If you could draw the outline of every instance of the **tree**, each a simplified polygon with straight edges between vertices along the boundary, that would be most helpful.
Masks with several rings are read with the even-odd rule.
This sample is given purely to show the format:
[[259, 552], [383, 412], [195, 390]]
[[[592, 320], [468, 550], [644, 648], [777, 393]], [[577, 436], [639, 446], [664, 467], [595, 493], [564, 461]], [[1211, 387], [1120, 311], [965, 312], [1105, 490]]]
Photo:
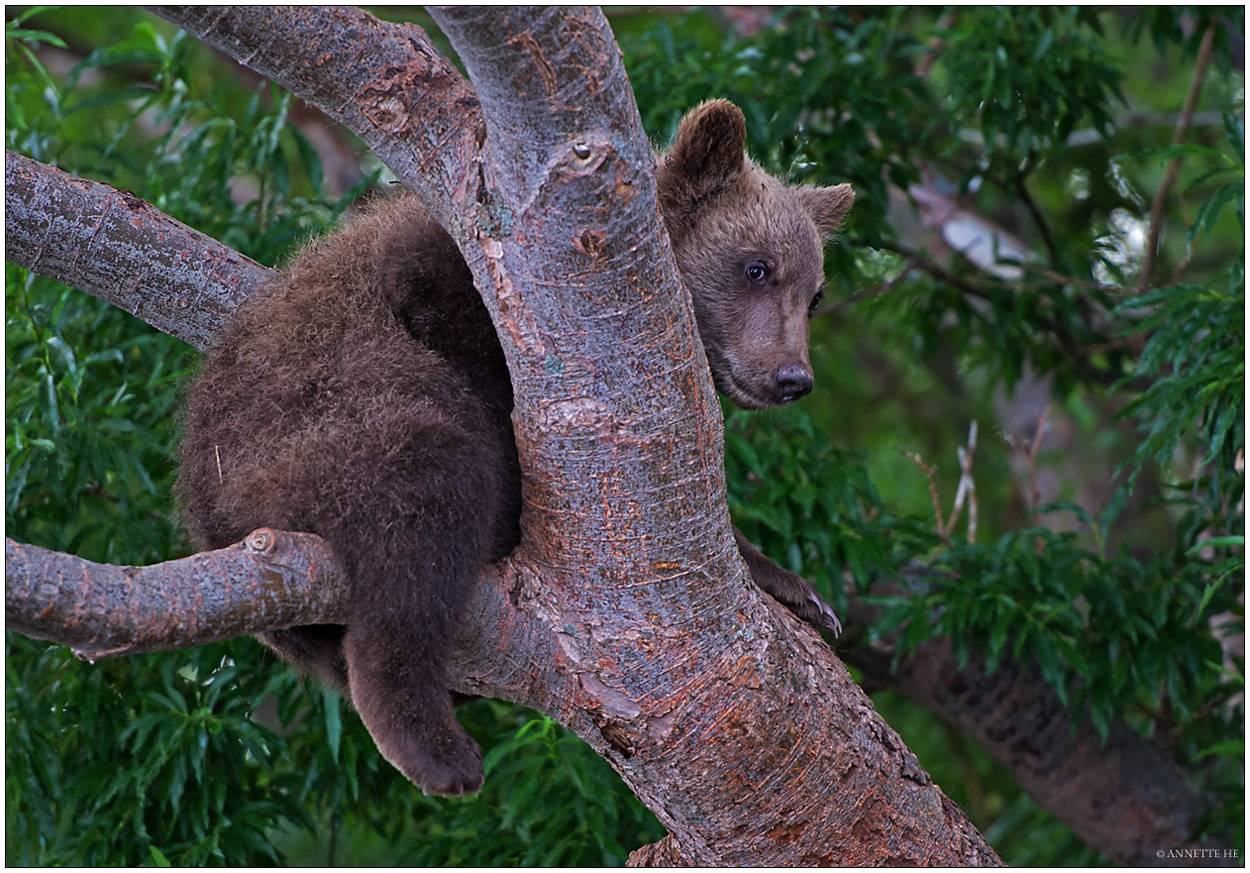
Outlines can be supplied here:
[[[504, 304], [495, 310], [518, 389], [518, 409], [536, 412], [519, 428], [532, 459], [532, 481], [542, 483], [543, 504], [568, 513], [559, 529], [527, 518], [527, 530], [541, 531], [484, 587], [481, 627], [491, 631], [464, 646], [479, 656], [465, 665], [464, 689], [534, 702], [569, 724], [629, 777], [636, 792], [658, 812], [673, 836], [639, 858], [769, 862], [769, 858], [929, 858], [907, 847], [910, 838], [927, 850], [936, 839], [942, 850], [993, 858], [959, 814], [930, 784], [914, 760], [810, 634], [764, 609], [728, 556], [719, 458], [704, 454], [717, 443], [715, 432], [704, 431], [717, 417], [708, 413], [708, 388], [701, 372], [666, 389], [662, 381], [628, 385], [608, 393], [586, 389], [566, 395], [573, 374], [551, 372], [551, 339], [590, 334], [573, 319], [580, 316], [559, 306], [590, 287], [566, 289], [562, 296], [540, 294], [525, 282], [536, 273], [547, 278], [570, 276], [569, 264], [543, 272], [541, 258], [558, 258], [561, 245], [573, 262], [589, 248], [656, 254], [619, 265], [621, 281], [599, 290], [604, 299], [648, 289], [647, 313], [665, 330], [627, 332], [640, 344], [635, 350], [617, 340], [610, 348], [559, 350], [565, 361], [593, 353], [631, 362], [629, 375], [653, 372], [656, 336], [669, 336], [667, 324], [688, 325], [676, 332], [690, 341], [688, 313], [683, 313], [672, 270], [653, 247], [660, 238], [645, 196], [634, 199], [635, 214], [621, 207], [621, 226], [584, 228], [575, 221], [556, 232], [545, 226], [540, 237], [556, 241], [540, 255], [514, 246], [518, 239], [539, 238], [538, 229], [525, 227], [534, 198], [552, 198], [541, 217], [550, 222], [579, 214], [567, 203], [588, 205], [621, 190], [596, 190], [595, 182], [611, 169], [631, 190], [646, 191], [645, 154], [621, 69], [601, 63], [613, 45], [604, 25], [581, 16], [547, 14], [523, 26], [511, 16], [483, 24], [472, 11], [440, 13], [441, 20], [473, 80], [489, 136], [481, 159], [488, 169], [480, 180], [474, 162], [481, 139], [471, 90], [422, 38], [363, 18], [303, 19], [306, 30], [275, 40], [284, 24], [279, 16], [255, 13], [257, 20], [216, 12], [201, 12], [209, 38], [307, 98], [333, 110], [428, 201], [460, 242], [483, 287], [502, 290]], [[1094, 726], [1111, 738], [1106, 748], [1099, 745], [1098, 729], [1079, 732], [1059, 758], [1071, 767], [1077, 762], [1094, 777], [1126, 759], [1142, 762], [1137, 789], [1162, 784], [1172, 790], [1163, 820], [1131, 833], [1104, 831], [1102, 846], [1124, 858], [1141, 858], [1150, 836], [1171, 846], [1183, 844], [1196, 817], [1208, 805], [1187, 786], [1166, 755], [1151, 754], [1139, 734], [1116, 720], [1149, 676], [1133, 676], [1129, 690], [1100, 688], [1116, 675], [1114, 663], [1103, 674], [1091, 666], [1088, 634], [1072, 623], [1071, 610], [1056, 612], [1053, 601], [1075, 593], [1089, 600], [1089, 618], [1098, 618], [1100, 588], [1087, 582], [1134, 571], [1081, 550], [1071, 537], [1059, 536], [1039, 525], [1003, 536], [992, 550], [975, 545], [973, 536], [935, 552], [936, 540], [950, 541], [953, 524], [944, 524], [939, 512], [937, 537], [919, 523], [889, 518], [893, 541], [883, 540], [868, 510], [858, 517], [859, 539], [869, 540], [875, 553], [837, 542], [823, 571], [826, 579], [838, 577], [829, 566], [848, 566], [856, 584], [878, 584], [876, 615], [867, 615], [861, 627], [883, 642], [906, 620], [897, 652], [924, 645], [892, 672], [889, 653], [881, 659], [881, 642], [854, 657], [869, 677], [900, 684], [956, 722], [981, 722], [986, 744], [1002, 743], [996, 753], [1024, 782], [1032, 767], [1034, 795], [1057, 808], [1072, 804], [1072, 795], [1052, 790], [1070, 777], [1017, 752], [1030, 736], [1014, 741], [995, 730], [1011, 720], [1001, 713], [981, 714], [970, 705], [968, 689], [981, 694], [988, 688], [1010, 699], [1038, 682], [1029, 672], [1034, 669], [1053, 690], [1037, 694], [1041, 724], [1062, 725], [1068, 720], [1067, 693], [1075, 695], [1075, 712], [1088, 705]], [[1095, 354], [1086, 350], [1127, 323], [1145, 331], [1169, 305], [1191, 305], [1192, 294], [1148, 297], [1149, 317], [1106, 307], [1105, 283], [1062, 279], [1069, 264], [1040, 217], [1038, 234], [1052, 255], [1049, 268], [1026, 263], [1016, 269], [1051, 280], [1038, 289], [1016, 275], [1011, 283], [985, 281], [1004, 256], [1000, 242], [986, 264], [978, 264], [969, 248], [965, 260], [949, 268], [880, 235], [884, 197], [869, 198], [866, 241], [902, 251], [908, 267], [892, 276], [889, 259], [876, 264], [891, 295], [918, 278], [935, 283], [934, 307], [962, 313], [973, 326], [965, 335], [980, 339], [1007, 325], [1022, 342], [1004, 350], [1002, 341], [980, 343], [983, 357], [1021, 372], [1020, 362], [1048, 366], [1060, 381], [1112, 382], [1131, 370], [1136, 361], [1117, 347]], [[1025, 184], [1032, 169], [1011, 170], [1014, 151], [1024, 146], [1044, 152], [1055, 147], [1038, 133], [1053, 135], [1074, 120], [1061, 114], [1029, 119], [986, 110], [980, 118], [986, 143], [1006, 139], [1006, 148], [987, 148], [990, 177], [1002, 169], [1008, 185], [1036, 217], [1040, 213]], [[612, 543], [626, 521], [657, 547], [661, 565], [702, 566], [701, 577], [666, 579], [634, 549], [594, 558], [605, 596], [622, 599], [609, 610], [586, 604], [583, 586], [569, 581], [574, 572], [585, 572], [586, 553], [570, 567], [568, 545], [576, 540], [582, 551]], [[1237, 592], [1219, 583], [1223, 555], [1183, 562], [1190, 581], [1161, 606], [1165, 619], [1148, 627], [1173, 631], [1170, 613], [1197, 608], [1199, 614], [1235, 603]], [[705, 475], [682, 480], [688, 507], [676, 500], [641, 515], [628, 495], [650, 474], [657, 482], [665, 474], [647, 466], [669, 453], [655, 450], [655, 440], [693, 452], [686, 466]], [[669, 731], [695, 713], [702, 724], [743, 724], [745, 752], [697, 742], [694, 754], [677, 755], [671, 733], [662, 744], [646, 725], [659, 724]], [[1236, 393], [1189, 413], [1221, 440], [1209, 444], [1212, 461], [1241, 448], [1240, 431], [1225, 434], [1230, 422], [1221, 410], [1245, 407]], [[590, 97], [579, 97], [576, 111], [563, 102], [557, 112], [541, 101], [516, 105], [515, 83], [531, 83], [532, 93], [559, 91], [565, 76], [573, 78], [560, 93], [581, 92], [581, 69], [611, 69]], [[606, 426], [617, 419], [609, 408], [577, 401], [560, 403], [552, 399], [602, 396], [639, 397], [656, 392], [649, 404], [637, 399], [638, 408], [663, 412], [664, 428], [647, 430], [648, 416], [640, 411], [630, 423], [636, 430]], [[755, 805], [742, 803], [742, 792], [734, 792], [735, 804], [725, 804], [713, 790], [697, 788], [751, 778], [745, 770], [699, 783], [698, 776], [742, 767], [750, 758], [758, 778], [774, 780], [770, 791], [754, 791]], [[810, 710], [803, 735], [796, 739], [794, 726], [760, 714], [790, 690], [761, 681], [761, 677], [790, 676], [796, 702]], [[946, 72], [955, 81], [962, 52], [975, 54], [987, 28], [968, 26], [962, 31], [947, 23]], [[630, 619], [635, 614], [673, 615], [684, 604], [700, 604], [696, 623], [679, 622], [686, 636], [677, 640], [662, 634], [637, 636], [637, 628], [675, 625]], [[801, 826], [815, 817], [801, 811], [828, 797], [827, 783], [809, 776], [820, 771], [844, 774], [835, 796], [865, 814], [848, 814], [836, 803], [819, 826]], [[682, 674], [674, 671], [675, 646], [680, 650], [675, 665], [691, 672], [685, 688], [717, 696], [703, 676], [718, 675], [735, 686], [737, 697], [674, 699], [670, 689], [683, 688]], [[250, 539], [252, 548], [210, 560], [249, 560], [290, 545], [284, 534]], [[1029, 37], [1054, 32], [1081, 45], [1082, 21], [1060, 17], [1039, 21]], [[967, 588], [989, 582], [1013, 608], [976, 615], [978, 594]], [[836, 134], [858, 133], [870, 147], [873, 136], [896, 133], [899, 142], [909, 142], [906, 132], [888, 128], [888, 112], [872, 133], [852, 123], [834, 129]], [[1180, 438], [1186, 410], [1169, 407], [1180, 419], [1166, 428], [1150, 451], [1165, 456]], [[554, 157], [551, 165], [518, 165], [507, 160], [521, 142], [530, 156], [537, 141]], [[1184, 676], [1206, 684], [1193, 690], [1209, 694], [1209, 676], [1183, 662], [1162, 678], [1169, 686]], [[236, 678], [227, 670], [205, 670], [199, 684], [215, 697]], [[149, 712], [119, 734], [160, 736], [158, 712]], [[53, 336], [40, 345], [47, 383], [63, 352]], [[926, 557], [926, 568], [894, 573], [890, 552]], [[850, 502], [831, 507], [833, 519], [858, 503], [873, 503], [873, 495], [852, 483]], [[631, 457], [625, 467], [642, 478], [605, 476], [603, 471], [619, 469], [619, 457], [605, 465], [603, 449]], [[872, 193], [881, 187], [882, 176], [851, 166], [849, 176]], [[891, 180], [904, 185], [918, 166], [902, 145], [887, 145], [909, 159]], [[750, 459], [750, 449], [731, 420], [728, 445], [731, 452]], [[1240, 510], [1226, 505], [1215, 532], [1237, 530]], [[355, 63], [365, 85], [334, 94]], [[1102, 93], [1078, 93], [1097, 124]], [[1203, 367], [1213, 363], [1209, 356], [1189, 373], [1182, 366], [1177, 373], [1211, 384]], [[1231, 296], [1211, 298], [1212, 313], [1223, 313], [1239, 292], [1234, 281]], [[912, 183], [913, 198], [941, 204], [932, 188]], [[633, 138], [595, 138], [594, 130], [633, 130]], [[1202, 214], [1194, 229], [1210, 228], [1220, 211], [1216, 206]], [[1016, 666], [994, 668], [1012, 639]], [[518, 675], [515, 663], [527, 651], [535, 675]], [[59, 412], [47, 403], [48, 390], [41, 395], [45, 420], [58, 424]], [[326, 708], [326, 736], [337, 755], [334, 719]], [[1148, 344], [1137, 379], [1154, 376]], [[314, 78], [303, 78], [302, 58], [319, 58]], [[344, 37], [348, 45], [312, 52], [307, 47]], [[673, 532], [690, 530], [692, 517], [702, 536], [675, 540]], [[1021, 620], [1040, 606], [1053, 623]], [[138, 204], [110, 194], [133, 220]], [[1036, 583], [1044, 582], [1028, 601], [1016, 583]], [[1214, 22], [1203, 32], [1212, 34], [1198, 50], [1209, 54], [1217, 32]], [[1168, 688], [1169, 700], [1156, 700], [1157, 709], [1188, 698]], [[1226, 472], [1210, 481], [1223, 496], [1230, 485]], [[621, 314], [636, 297], [624, 296], [607, 309]], [[585, 49], [588, 57], [563, 57], [555, 47]], [[38, 262], [54, 262], [44, 233]], [[626, 587], [625, 580], [654, 579], [640, 591]], [[239, 277], [261, 275], [256, 267], [244, 266], [232, 272]], [[928, 822], [916, 810], [942, 810], [937, 822]], [[770, 520], [761, 510], [777, 501], [760, 502], [752, 508], [766, 525]], [[506, 653], [492, 648], [482, 640], [509, 640]], [[602, 482], [609, 492], [586, 492], [584, 482]], [[922, 829], [929, 826], [952, 828], [947, 839]], [[22, 164], [18, 158], [6, 157], [6, 178]], [[597, 627], [596, 634], [573, 636], [568, 628]], [[1189, 536], [1212, 527], [1207, 514], [1197, 513], [1202, 522]], [[781, 729], [782, 739], [761, 740], [763, 730]], [[515, 55], [494, 50], [496, 43], [521, 47]], [[8, 240], [19, 235], [11, 217], [5, 220]], [[540, 184], [555, 167], [559, 184]], [[806, 122], [815, 128], [829, 122], [811, 114]], [[701, 666], [699, 659], [717, 653], [713, 667]], [[245, 736], [263, 756], [265, 741]], [[1062, 93], [1061, 106], [1075, 105], [1073, 94]], [[594, 670], [578, 667], [578, 659], [598, 662]], [[229, 635], [264, 625], [246, 625], [226, 630]], [[874, 37], [871, 18], [858, 32]], [[569, 452], [587, 466], [577, 470], [569, 461]], [[1128, 586], [1149, 580], [1148, 574], [1137, 573]], [[805, 35], [802, 26], [790, 28], [788, 38]], [[892, 825], [877, 833], [872, 826], [887, 819]], [[905, 86], [919, 91], [924, 85], [913, 78]], [[1187, 599], [1196, 584], [1201, 603]], [[1035, 332], [1021, 330], [1030, 321], [1042, 328]], [[782, 772], [792, 776], [786, 784], [775, 784]], [[218, 286], [221, 275], [202, 270]], [[179, 711], [178, 701], [170, 699], [167, 711]], [[1227, 548], [1230, 543], [1217, 539], [1211, 548]], [[948, 232], [954, 221], [933, 223]], [[284, 814], [297, 821], [300, 813], [289, 808]], [[633, 433], [623, 444], [612, 435]], [[672, 430], [675, 419], [691, 430]], [[610, 646], [592, 658], [593, 646]], [[181, 849], [191, 861], [198, 849]], [[57, 234], [73, 253], [71, 238]], [[1035, 523], [1042, 507], [1032, 501]], [[683, 785], [684, 793], [673, 795], [672, 785]], [[1127, 804], [1137, 803], [1137, 794], [1127, 793]], [[499, 592], [512, 592], [519, 607]], [[1168, 388], [1167, 377], [1150, 383]], [[163, 847], [152, 840], [153, 858]], [[638, 651], [657, 653], [640, 661]], [[766, 468], [757, 454], [750, 463]], [[727, 642], [730, 626], [740, 632]], [[581, 232], [591, 232], [592, 248]], [[1032, 473], [1036, 450], [1028, 456]], [[1167, 332], [1154, 331], [1152, 343]], [[1008, 44], [1009, 32], [996, 34]], [[536, 326], [554, 325], [546, 334]], [[970, 480], [971, 461], [963, 471]], [[1097, 72], [1096, 56], [1088, 65]], [[932, 693], [945, 686], [947, 695]]]

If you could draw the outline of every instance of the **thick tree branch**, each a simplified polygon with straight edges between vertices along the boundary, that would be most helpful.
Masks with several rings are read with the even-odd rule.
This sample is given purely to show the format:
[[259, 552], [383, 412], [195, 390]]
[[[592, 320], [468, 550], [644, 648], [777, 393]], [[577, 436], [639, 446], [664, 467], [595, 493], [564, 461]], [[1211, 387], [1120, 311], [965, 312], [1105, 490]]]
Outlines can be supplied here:
[[[685, 566], [693, 545], [719, 539], [681, 581], [714, 585], [742, 575], [728, 531], [719, 411], [694, 323], [656, 207], [653, 158], [607, 22], [599, 11], [573, 8], [514, 9], [454, 7], [434, 13], [479, 87], [488, 135], [480, 190], [460, 208], [476, 212], [475, 233], [461, 244], [481, 287], [496, 289], [487, 299], [508, 358], [516, 402], [514, 421], [526, 483], [526, 530], [535, 530], [549, 560], [578, 580], [577, 565], [593, 554], [619, 564], [624, 523], [643, 541], [634, 567], [619, 567], [633, 581], [658, 575], [653, 565]], [[624, 469], [641, 482], [641, 493], [665, 496], [640, 514], [620, 475]], [[543, 240], [544, 259], [532, 256], [535, 240]], [[706, 626], [721, 625], [719, 615], [704, 615]], [[659, 551], [648, 556], [648, 540]]]
[[349, 601], [346, 578], [339, 564], [318, 536], [261, 528], [237, 545], [147, 567], [128, 567], [100, 564], [6, 539], [5, 571], [6, 627], [37, 639], [48, 639], [71, 647], [77, 656], [90, 660], [109, 656], [173, 650], [300, 624], [332, 623], [345, 620]]
[[[893, 671], [894, 650], [887, 640], [841, 653], [846, 661], [860, 669], [873, 686], [894, 688], [942, 718], [978, 744], [1005, 767], [1019, 786], [1087, 843], [1123, 865], [1157, 866], [1159, 848], [1200, 847], [1190, 841], [1190, 833], [1209, 804], [1173, 763], [1121, 720], [1113, 721], [1105, 744], [1086, 718], [1074, 732], [1071, 712], [1033, 666], [1024, 666], [1008, 661], [989, 674], [982, 659], [974, 657], [961, 667], [947, 638], [922, 643]], [[881, 608], [856, 601], [847, 614], [847, 637], [859, 636], [880, 616]], [[1224, 848], [1226, 844], [1208, 840], [1202, 848]]]
[[1019, 785], [1041, 805], [1070, 826], [1080, 839], [1123, 864], [1157, 866], [1159, 848], [1195, 847], [1189, 836], [1208, 803], [1184, 778], [1179, 770], [1147, 741], [1120, 720], [1113, 721], [1105, 745], [1087, 718], [1073, 732], [1071, 711], [1060, 702], [1035, 665], [1007, 664], [988, 676], [981, 662], [959, 669], [949, 640], [941, 639], [921, 647], [900, 668], [894, 679], [907, 698], [952, 717], [952, 724], [1006, 765]]
[[276, 275], [273, 271], [165, 215], [134, 196], [101, 183], [79, 178], [7, 150], [5, 154], [5, 260], [98, 296], [199, 349], [206, 349], [241, 301]]
[[[575, 633], [577, 677], [590, 703], [566, 722], [593, 743], [609, 739], [605, 755], [680, 841], [688, 861], [701, 864], [848, 863], [879, 858], [884, 845], [850, 822], [879, 821], [887, 855], [919, 861], [941, 858], [993, 864], [993, 854], [957, 810], [934, 787], [822, 642], [787, 616], [771, 615], [743, 584], [741, 566], [727, 534], [719, 415], [655, 206], [653, 162], [606, 20], [593, 10], [455, 10], [435, 12], [478, 88], [488, 133], [482, 182], [492, 222], [477, 221], [478, 238], [461, 242], [481, 286], [492, 279], [498, 300], [490, 301], [513, 374], [518, 435], [527, 487], [526, 544], [538, 560], [567, 573], [565, 586], [544, 593], [543, 606], [560, 610], [556, 628], [594, 628], [590, 638]], [[817, 786], [819, 773], [846, 773], [833, 804]], [[600, 603], [585, 586], [585, 566], [594, 566]], [[530, 243], [543, 239], [545, 259], [534, 259]], [[751, 628], [751, 639], [725, 633], [737, 626]], [[675, 603], [699, 604], [679, 618]], [[830, 744], [829, 727], [850, 741]], [[599, 736], [580, 727], [588, 714]], [[636, 494], [652, 496], [640, 513]], [[778, 705], [792, 716], [775, 718]]]

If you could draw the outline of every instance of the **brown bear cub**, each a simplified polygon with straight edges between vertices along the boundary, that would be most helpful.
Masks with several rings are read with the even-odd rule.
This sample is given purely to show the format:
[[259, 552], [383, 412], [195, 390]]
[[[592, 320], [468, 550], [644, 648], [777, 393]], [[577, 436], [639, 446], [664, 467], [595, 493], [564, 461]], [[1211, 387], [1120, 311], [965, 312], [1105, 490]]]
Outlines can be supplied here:
[[[334, 549], [354, 584], [352, 616], [346, 625], [300, 627], [266, 633], [261, 638], [283, 657], [349, 695], [384, 756], [425, 792], [450, 795], [476, 791], [483, 781], [481, 751], [455, 720], [444, 668], [460, 615], [483, 565], [502, 557], [518, 543], [521, 482], [510, 418], [512, 398], [509, 374], [492, 323], [454, 242], [410, 194], [374, 207], [340, 232], [313, 244], [289, 267], [277, 288], [243, 306], [205, 365], [187, 400], [179, 485], [195, 538], [203, 548], [223, 548], [260, 526], [319, 533]], [[854, 200], [849, 187], [789, 188], [744, 157], [744, 117], [731, 103], [714, 100], [689, 113], [657, 170], [660, 204], [718, 389], [740, 406], [755, 409], [792, 402], [811, 390], [807, 318], [822, 294], [822, 237], [836, 229]], [[801, 617], [836, 632], [837, 618], [802, 579], [773, 565], [735, 532], [754, 581]]]

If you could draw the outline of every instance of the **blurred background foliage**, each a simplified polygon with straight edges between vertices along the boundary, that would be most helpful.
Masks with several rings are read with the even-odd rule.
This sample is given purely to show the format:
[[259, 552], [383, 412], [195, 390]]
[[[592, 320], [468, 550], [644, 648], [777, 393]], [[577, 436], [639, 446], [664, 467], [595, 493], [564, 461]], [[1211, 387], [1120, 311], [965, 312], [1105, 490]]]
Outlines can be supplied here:
[[[608, 8], [649, 133], [662, 146], [687, 108], [716, 95], [734, 100], [747, 114], [750, 152], [774, 172], [814, 184], [853, 183], [858, 197], [848, 225], [827, 251], [828, 294], [812, 330], [818, 390], [797, 407], [753, 416], [727, 410], [727, 459], [734, 519], [771, 557], [814, 580], [840, 612], [852, 596], [879, 608], [865, 638], [894, 645], [897, 658], [932, 636], [948, 636], [962, 657], [1033, 660], [1079, 718], [1126, 721], [1171, 756], [1212, 799], [1201, 827], [1244, 848], [1244, 11], [1241, 7], [709, 9]], [[471, 799], [427, 799], [383, 762], [349, 706], [288, 671], [253, 640], [84, 664], [62, 649], [6, 633], [6, 863], [21, 865], [317, 864], [612, 865], [664, 832], [599, 757], [544, 716], [489, 700], [462, 707], [461, 718], [487, 751], [487, 787]], [[330, 226], [359, 194], [392, 178], [348, 133], [267, 83], [138, 9], [6, 7], [6, 147], [133, 193], [268, 265]], [[100, 561], [144, 565], [191, 551], [170, 496], [179, 396], [198, 361], [194, 351], [97, 300], [6, 264], [6, 536]], [[895, 692], [873, 698], [929, 771], [1011, 864], [1107, 863], [1013, 785], [1005, 770], [968, 740]], [[1174, 159], [1183, 159], [1162, 209], [1156, 257], [1151, 255], [1151, 207]], [[1208, 61], [1185, 139], [1171, 142], [1197, 68]], [[911, 591], [901, 570], [916, 559], [943, 573]], [[384, 8], [378, 14], [430, 24], [418, 11]], [[962, 480], [959, 523], [950, 515]]]

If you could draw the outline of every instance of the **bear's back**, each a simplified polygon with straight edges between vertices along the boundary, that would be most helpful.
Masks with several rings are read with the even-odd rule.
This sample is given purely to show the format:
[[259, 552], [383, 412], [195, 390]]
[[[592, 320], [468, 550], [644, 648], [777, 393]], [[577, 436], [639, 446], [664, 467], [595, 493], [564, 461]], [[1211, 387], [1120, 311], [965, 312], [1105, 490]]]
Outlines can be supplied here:
[[510, 421], [512, 394], [506, 363], [487, 311], [455, 244], [411, 193], [374, 202], [336, 233], [309, 245], [284, 271], [273, 290], [247, 302], [233, 318], [217, 349], [206, 361], [186, 404], [179, 487], [194, 537], [203, 548], [221, 548], [261, 525], [316, 531], [315, 510], [279, 504], [297, 470], [383, 448], [363, 443], [369, 433], [384, 430], [387, 418], [419, 413], [432, 423], [448, 418], [508, 458], [508, 521], [496, 535], [500, 555], [513, 546], [519, 533], [519, 475]]

